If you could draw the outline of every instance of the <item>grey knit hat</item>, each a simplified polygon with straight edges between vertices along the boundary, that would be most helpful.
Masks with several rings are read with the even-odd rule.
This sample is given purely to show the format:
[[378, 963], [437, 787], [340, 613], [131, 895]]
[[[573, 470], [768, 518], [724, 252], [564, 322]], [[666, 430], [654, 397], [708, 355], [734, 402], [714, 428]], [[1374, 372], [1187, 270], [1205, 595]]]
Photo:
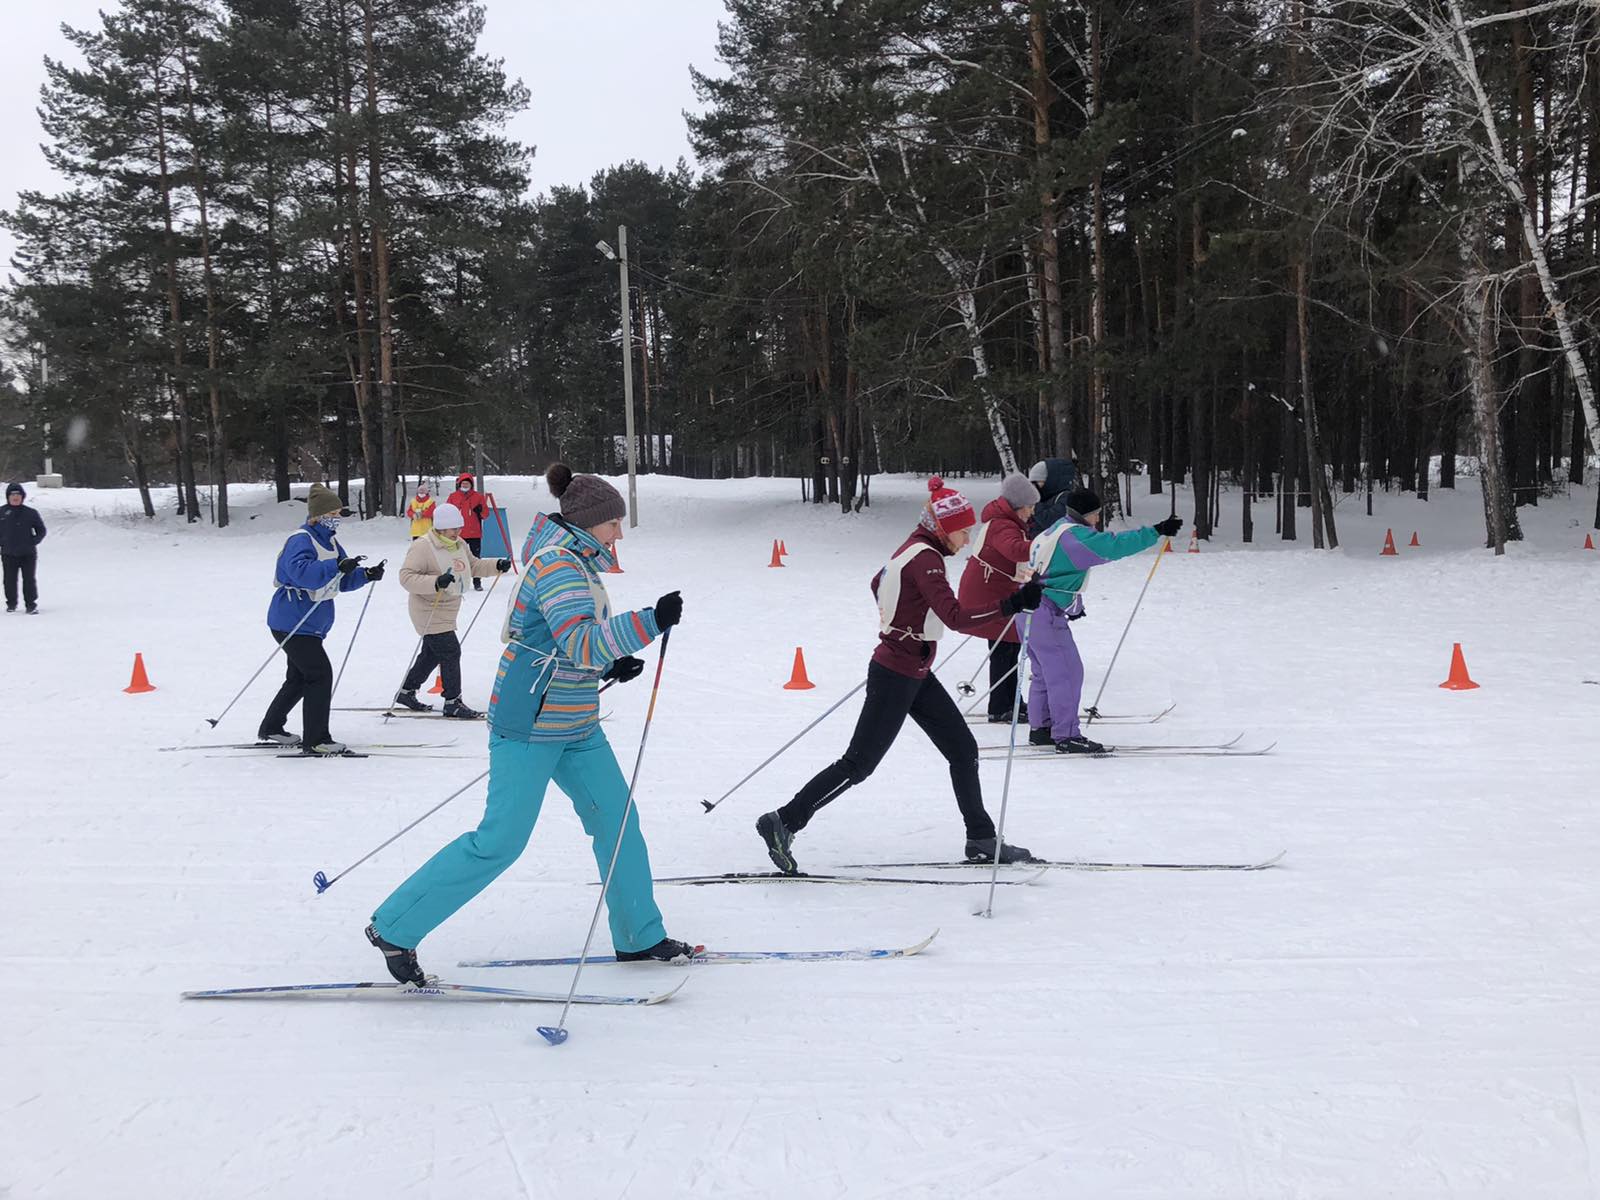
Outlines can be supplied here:
[[350, 510], [344, 508], [338, 494], [321, 483], [313, 483], [307, 497], [308, 518], [314, 520], [320, 517], [335, 515], [350, 516]]
[[1016, 509], [1037, 505], [1040, 497], [1038, 486], [1027, 477], [1019, 473], [1011, 473], [1002, 480], [999, 496]]
[[552, 496], [560, 501], [561, 515], [573, 525], [587, 530], [614, 520], [619, 520], [626, 515], [626, 503], [614, 486], [598, 476], [574, 473], [565, 463], [555, 463], [546, 472], [546, 480]]

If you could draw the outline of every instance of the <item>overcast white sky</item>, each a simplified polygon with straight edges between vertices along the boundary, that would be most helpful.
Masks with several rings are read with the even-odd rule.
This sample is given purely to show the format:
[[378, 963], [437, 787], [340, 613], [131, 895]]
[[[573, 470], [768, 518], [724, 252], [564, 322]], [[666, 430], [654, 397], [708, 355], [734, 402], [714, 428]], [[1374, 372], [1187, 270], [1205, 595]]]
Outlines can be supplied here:
[[[513, 123], [511, 134], [537, 149], [532, 165], [533, 189], [583, 182], [601, 168], [633, 158], [654, 166], [671, 166], [680, 156], [691, 160], [682, 113], [696, 106], [687, 68], [715, 70], [716, 21], [724, 14], [722, 0], [486, 0], [488, 18], [483, 50], [505, 60], [508, 75], [521, 78], [531, 91], [530, 108]], [[98, 23], [98, 10], [116, 7], [116, 0], [0, 0], [0, 165], [0, 207], [13, 207], [18, 189], [50, 188], [52, 176], [38, 149], [42, 136], [36, 114], [45, 54], [60, 58], [69, 50], [58, 29], [63, 22], [80, 28]], [[10, 236], [0, 230], [0, 279], [5, 275], [13, 247]]]

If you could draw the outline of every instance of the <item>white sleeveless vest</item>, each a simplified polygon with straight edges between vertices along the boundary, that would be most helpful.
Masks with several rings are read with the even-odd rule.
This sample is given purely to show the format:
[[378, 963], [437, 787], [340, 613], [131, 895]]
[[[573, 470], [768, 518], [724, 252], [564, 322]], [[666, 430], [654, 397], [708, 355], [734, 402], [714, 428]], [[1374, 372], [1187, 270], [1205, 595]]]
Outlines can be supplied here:
[[[303, 594], [308, 599], [319, 602], [338, 595], [343, 577], [337, 573], [325, 586], [315, 590], [299, 588], [277, 579], [276, 561], [274, 567], [273, 585], [275, 589], [282, 589]], [[336, 540], [331, 548], [325, 548], [312, 536], [308, 530], [302, 527], [290, 534], [290, 538], [301, 534], [309, 539], [319, 561], [336, 561], [342, 556]], [[285, 547], [289, 544], [286, 538]]]
[[892, 624], [899, 605], [903, 583], [903, 571], [923, 552], [939, 553], [934, 547], [918, 543], [909, 547], [891, 559], [881, 572], [877, 596], [880, 618], [880, 635], [893, 634], [903, 639], [936, 642], [947, 628], [930, 607], [926, 614], [921, 630], [900, 629]]

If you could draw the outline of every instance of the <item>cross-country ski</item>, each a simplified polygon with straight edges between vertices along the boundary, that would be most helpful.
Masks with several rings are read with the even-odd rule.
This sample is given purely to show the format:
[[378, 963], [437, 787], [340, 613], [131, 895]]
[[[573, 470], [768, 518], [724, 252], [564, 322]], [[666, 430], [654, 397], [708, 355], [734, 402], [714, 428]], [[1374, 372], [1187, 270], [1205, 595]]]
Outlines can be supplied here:
[[[408, 1001], [490, 1001], [561, 1004], [568, 1000], [565, 992], [550, 992], [431, 980], [420, 985], [392, 981], [255, 986], [183, 992], [182, 998], [188, 1000], [385, 1000]], [[631, 994], [583, 993], [572, 996], [572, 1003], [586, 1005], [639, 1006], [659, 1004], [675, 995], [687, 980], [682, 980], [665, 991]]]
[[[937, 930], [920, 941], [904, 947], [821, 950], [797, 950], [721, 951], [701, 949], [689, 957], [672, 961], [672, 965], [690, 966], [744, 964], [760, 962], [802, 962], [869, 961], [911, 957], [922, 952], [937, 937]], [[489, 968], [563, 966], [576, 965], [579, 960], [576, 956], [545, 958], [465, 960], [456, 964], [460, 968]], [[589, 957], [588, 962], [595, 965], [617, 964], [618, 960], [613, 954]]]
[[[1035, 859], [1021, 866], [1051, 870], [1094, 871], [1257, 871], [1270, 869], [1280, 864], [1288, 852], [1282, 851], [1268, 858], [1251, 862], [1192, 862], [1064, 860], [1050, 861]], [[983, 862], [909, 861], [897, 862], [846, 864], [837, 869], [875, 871], [912, 869], [927, 870], [971, 870], [988, 868], [992, 864]]]

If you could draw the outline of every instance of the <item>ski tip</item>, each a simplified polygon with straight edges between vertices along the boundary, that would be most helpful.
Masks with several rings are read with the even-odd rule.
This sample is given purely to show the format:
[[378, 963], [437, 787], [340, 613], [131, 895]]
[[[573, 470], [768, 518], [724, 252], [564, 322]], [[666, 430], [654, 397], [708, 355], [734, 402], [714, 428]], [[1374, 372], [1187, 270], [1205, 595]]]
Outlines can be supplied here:
[[331, 885], [324, 872], [320, 870], [313, 875], [313, 882], [316, 890], [319, 895], [325, 892]]
[[538, 1026], [537, 1031], [549, 1045], [555, 1046], [565, 1043], [568, 1038], [568, 1031], [563, 1027]]

